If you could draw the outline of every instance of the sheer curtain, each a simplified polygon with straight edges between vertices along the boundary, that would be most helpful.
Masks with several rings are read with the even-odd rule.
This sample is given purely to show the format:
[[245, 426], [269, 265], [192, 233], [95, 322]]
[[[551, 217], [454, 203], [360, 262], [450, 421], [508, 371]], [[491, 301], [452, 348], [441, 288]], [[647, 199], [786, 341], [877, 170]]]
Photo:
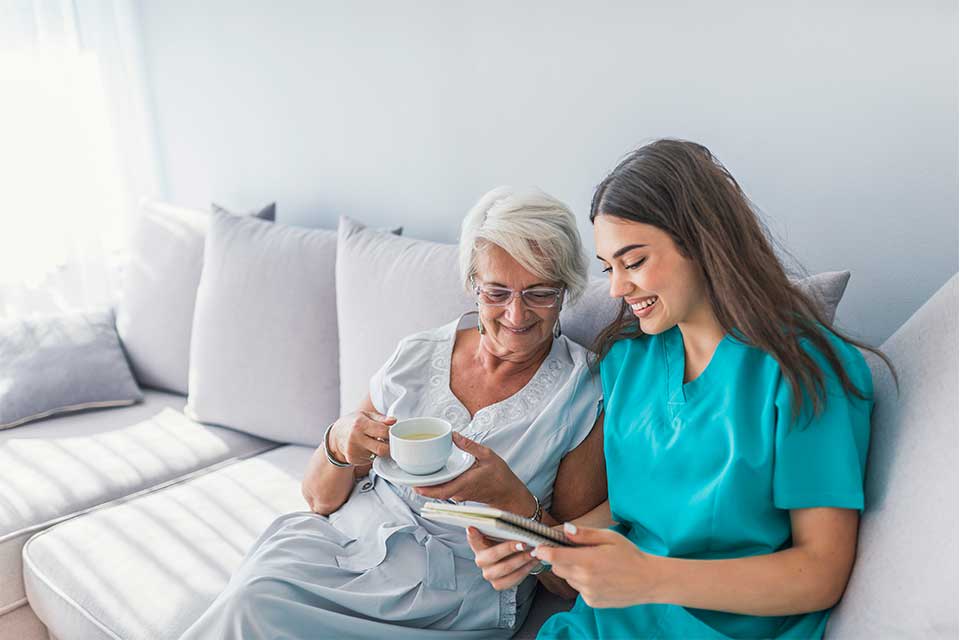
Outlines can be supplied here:
[[4, 94], [0, 104], [0, 295], [0, 318], [114, 305], [124, 260], [128, 227], [140, 196], [159, 196], [159, 178], [142, 70], [138, 21], [131, 0], [0, 0], [0, 73]]

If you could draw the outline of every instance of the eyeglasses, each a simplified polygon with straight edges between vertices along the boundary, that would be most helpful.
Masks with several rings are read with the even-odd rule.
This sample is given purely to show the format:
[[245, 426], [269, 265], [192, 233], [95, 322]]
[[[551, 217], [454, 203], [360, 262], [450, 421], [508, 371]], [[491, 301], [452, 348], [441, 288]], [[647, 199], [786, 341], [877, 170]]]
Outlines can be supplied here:
[[551, 308], [557, 306], [565, 289], [550, 287], [534, 287], [518, 291], [509, 288], [492, 285], [478, 285], [474, 282], [474, 292], [478, 302], [484, 305], [501, 307], [509, 305], [515, 297], [519, 296], [528, 307], [535, 308]]

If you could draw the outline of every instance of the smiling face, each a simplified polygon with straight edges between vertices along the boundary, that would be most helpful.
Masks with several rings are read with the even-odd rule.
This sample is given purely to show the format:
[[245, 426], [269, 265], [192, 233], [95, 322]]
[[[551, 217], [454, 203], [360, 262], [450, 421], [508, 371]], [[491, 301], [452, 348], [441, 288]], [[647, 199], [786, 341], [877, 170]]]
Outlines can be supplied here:
[[714, 317], [706, 293], [704, 278], [696, 263], [683, 255], [669, 235], [657, 227], [608, 215], [598, 215], [593, 222], [596, 251], [610, 280], [610, 297], [625, 299], [639, 321], [641, 330], [647, 334], [659, 334], [674, 326]]
[[[525, 304], [520, 296], [514, 296], [506, 306], [479, 305], [479, 311], [485, 332], [482, 342], [487, 350], [502, 358], [517, 361], [533, 358], [549, 348], [555, 324], [559, 316], [561, 303], [551, 308], [532, 308]], [[558, 282], [547, 282], [528, 271], [498, 245], [489, 244], [478, 251], [477, 264], [474, 280], [478, 285], [492, 285], [509, 288], [518, 291], [535, 287], [562, 287]]]

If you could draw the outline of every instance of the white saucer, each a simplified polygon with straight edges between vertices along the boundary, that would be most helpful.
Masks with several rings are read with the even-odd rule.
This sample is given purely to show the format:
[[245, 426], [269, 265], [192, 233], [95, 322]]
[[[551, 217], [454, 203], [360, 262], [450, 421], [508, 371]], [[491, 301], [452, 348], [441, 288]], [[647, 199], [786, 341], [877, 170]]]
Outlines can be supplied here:
[[373, 469], [378, 475], [393, 483], [415, 487], [420, 486], [430, 486], [445, 483], [459, 476], [472, 466], [475, 460], [474, 456], [453, 445], [451, 453], [445, 465], [439, 470], [431, 474], [421, 475], [410, 474], [402, 470], [391, 457], [377, 457], [373, 463]]

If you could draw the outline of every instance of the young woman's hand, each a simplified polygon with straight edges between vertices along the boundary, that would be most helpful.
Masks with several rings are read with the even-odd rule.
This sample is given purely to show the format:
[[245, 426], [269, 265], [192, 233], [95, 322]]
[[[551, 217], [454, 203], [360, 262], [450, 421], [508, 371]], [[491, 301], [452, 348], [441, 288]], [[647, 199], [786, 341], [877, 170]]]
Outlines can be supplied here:
[[569, 539], [583, 546], [571, 547], [539, 546], [533, 552], [536, 558], [551, 565], [551, 571], [579, 592], [585, 603], [594, 608], [623, 607], [655, 601], [654, 594], [660, 580], [656, 557], [641, 551], [625, 537], [612, 530], [577, 527], [567, 524], [563, 530]]
[[415, 488], [416, 492], [426, 497], [437, 499], [450, 499], [460, 502], [472, 501], [482, 503], [523, 516], [532, 516], [536, 506], [536, 502], [533, 496], [523, 483], [512, 471], [504, 460], [490, 449], [454, 432], [453, 437], [454, 445], [476, 457], [476, 463], [461, 475], [448, 482], [432, 486]]
[[467, 540], [475, 554], [475, 563], [481, 568], [483, 576], [496, 590], [500, 591], [508, 589], [517, 585], [527, 577], [531, 571], [540, 565], [540, 561], [530, 556], [531, 548], [520, 542], [496, 542], [489, 539], [472, 526], [467, 528]]

